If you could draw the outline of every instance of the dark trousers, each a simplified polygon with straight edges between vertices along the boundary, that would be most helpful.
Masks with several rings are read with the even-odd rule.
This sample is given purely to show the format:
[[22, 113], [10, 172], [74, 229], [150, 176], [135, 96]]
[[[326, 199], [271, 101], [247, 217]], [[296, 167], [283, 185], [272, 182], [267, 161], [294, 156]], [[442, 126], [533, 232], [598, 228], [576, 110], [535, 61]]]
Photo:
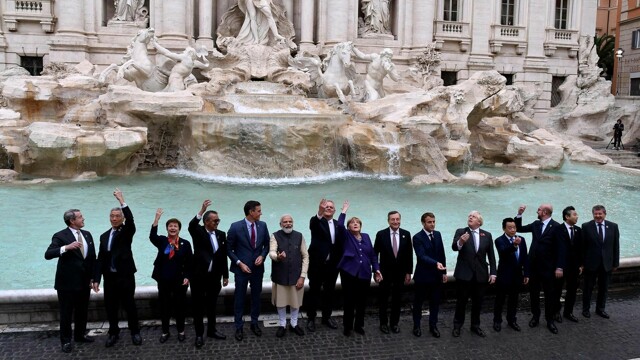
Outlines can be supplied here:
[[464, 324], [465, 318], [466, 305], [469, 298], [471, 298], [472, 303], [471, 310], [471, 327], [478, 327], [480, 324], [480, 313], [483, 299], [486, 289], [486, 282], [476, 282], [475, 278], [470, 281], [464, 281], [456, 279], [457, 287], [457, 292], [456, 307], [454, 317], [454, 328], [460, 328]]
[[207, 336], [212, 336], [216, 331], [216, 315], [217, 299], [221, 289], [220, 275], [213, 276], [213, 273], [206, 273], [206, 274], [195, 276], [191, 282], [191, 291], [193, 306], [193, 318], [196, 336], [203, 336], [204, 331], [203, 316], [207, 315]]
[[614, 134], [614, 147], [621, 147], [622, 142], [621, 139], [622, 135], [621, 133], [619, 134]]
[[239, 268], [234, 278], [235, 282], [234, 303], [234, 320], [236, 329], [241, 329], [244, 323], [243, 318], [245, 298], [246, 298], [247, 286], [250, 285], [251, 301], [251, 309], [250, 313], [251, 317], [251, 324], [258, 324], [258, 320], [260, 313], [260, 298], [262, 287], [263, 272], [259, 272], [255, 271], [250, 274], [243, 273]]
[[533, 318], [539, 320], [541, 315], [540, 302], [540, 294], [541, 290], [544, 291], [545, 303], [545, 320], [548, 322], [553, 322], [554, 316], [557, 311], [555, 292], [555, 277], [550, 277], [546, 278], [536, 274], [531, 275], [529, 285], [531, 309]]
[[415, 283], [414, 286], [413, 319], [413, 328], [420, 328], [422, 315], [422, 308], [424, 300], [428, 297], [429, 305], [429, 325], [430, 329], [434, 328], [437, 324], [438, 320], [439, 306], [442, 294], [442, 283], [435, 283], [429, 284]]
[[589, 311], [590, 309], [592, 293], [597, 279], [598, 291], [596, 302], [596, 311], [604, 311], [605, 309], [609, 283], [610, 282], [611, 272], [606, 272], [601, 264], [597, 271], [586, 271], [585, 274], [583, 294], [583, 311]]
[[556, 308], [556, 312], [559, 313], [562, 308], [560, 300], [562, 293], [563, 286], [567, 287], [566, 288], [564, 309], [563, 314], [566, 315], [572, 314], [575, 305], [576, 299], [576, 295], [579, 282], [578, 276], [578, 272], [565, 272], [564, 276], [560, 279], [556, 279], [555, 286], [556, 284], [555, 291], [556, 302], [555, 304]]
[[522, 283], [522, 279], [518, 279], [510, 284], [500, 284], [496, 286], [496, 293], [494, 307], [494, 316], [493, 321], [496, 323], [502, 323], [502, 316], [505, 300], [507, 301], [507, 322], [510, 324], [514, 323], [518, 320], [516, 316], [519, 300], [519, 295]]
[[343, 271], [340, 272], [342, 286], [344, 297], [344, 308], [343, 325], [345, 331], [350, 331], [355, 328], [361, 330], [364, 326], [364, 315], [367, 295], [370, 285], [370, 279], [361, 279], [353, 276]]
[[383, 280], [379, 285], [379, 295], [378, 299], [379, 309], [379, 315], [380, 325], [387, 325], [389, 321], [388, 309], [389, 303], [389, 298], [391, 298], [390, 319], [390, 326], [397, 326], [399, 322], [400, 314], [402, 292], [404, 288], [404, 274], [394, 277], [390, 273], [388, 278], [383, 274]]
[[178, 332], [180, 333], [184, 332], [185, 326], [185, 305], [187, 286], [182, 285], [182, 281], [158, 281], [158, 292], [160, 304], [162, 330], [163, 334], [168, 334], [169, 330], [170, 318], [173, 313], [176, 319], [176, 327]]
[[335, 286], [339, 272], [334, 262], [326, 261], [322, 263], [310, 265], [308, 273], [309, 281], [309, 293], [304, 298], [307, 317], [311, 320], [315, 319], [317, 314], [317, 309], [320, 307], [323, 320], [331, 317], [334, 301]]
[[59, 302], [60, 322], [60, 335], [61, 343], [63, 344], [71, 342], [72, 328], [71, 324], [73, 318], [75, 327], [74, 328], [74, 338], [78, 339], [84, 337], [86, 330], [88, 306], [90, 295], [90, 287], [85, 290], [70, 291], [62, 290], [58, 290], [57, 293]]
[[120, 304], [127, 313], [128, 324], [131, 335], [140, 334], [137, 311], [134, 298], [135, 290], [135, 279], [134, 274], [122, 274], [115, 272], [109, 272], [104, 274], [104, 296], [105, 306], [109, 323], [109, 329], [108, 333], [111, 335], [117, 335], [121, 332], [118, 325]]

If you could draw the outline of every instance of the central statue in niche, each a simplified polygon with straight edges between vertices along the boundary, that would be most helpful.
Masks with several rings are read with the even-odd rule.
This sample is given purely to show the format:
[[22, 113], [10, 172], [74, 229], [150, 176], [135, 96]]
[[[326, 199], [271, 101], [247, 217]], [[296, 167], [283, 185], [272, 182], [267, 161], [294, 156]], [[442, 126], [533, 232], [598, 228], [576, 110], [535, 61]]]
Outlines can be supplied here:
[[236, 40], [242, 43], [257, 44], [266, 45], [269, 41], [269, 31], [276, 41], [283, 41], [286, 39], [279, 34], [271, 9], [273, 5], [272, 0], [240, 0], [237, 5], [245, 15], [244, 22], [240, 31], [236, 38]]

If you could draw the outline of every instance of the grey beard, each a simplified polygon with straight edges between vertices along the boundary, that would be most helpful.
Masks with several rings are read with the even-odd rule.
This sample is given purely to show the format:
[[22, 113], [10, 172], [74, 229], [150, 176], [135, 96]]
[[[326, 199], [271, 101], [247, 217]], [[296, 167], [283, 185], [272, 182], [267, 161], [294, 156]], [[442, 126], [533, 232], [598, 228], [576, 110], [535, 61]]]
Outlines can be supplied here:
[[284, 233], [289, 234], [293, 232], [293, 228], [289, 228], [281, 227], [281, 228]]

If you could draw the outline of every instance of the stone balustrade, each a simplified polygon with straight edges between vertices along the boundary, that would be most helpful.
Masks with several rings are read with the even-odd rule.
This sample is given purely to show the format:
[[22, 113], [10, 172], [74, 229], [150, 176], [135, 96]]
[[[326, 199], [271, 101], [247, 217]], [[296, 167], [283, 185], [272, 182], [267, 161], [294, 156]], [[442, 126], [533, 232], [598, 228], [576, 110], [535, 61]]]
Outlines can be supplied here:
[[445, 41], [458, 42], [460, 45], [460, 51], [465, 52], [468, 50], [471, 42], [471, 37], [470, 24], [466, 22], [435, 20], [435, 31], [436, 49], [441, 50]]
[[56, 20], [53, 13], [53, 0], [28, 1], [6, 0], [5, 7], [6, 11], [3, 15], [3, 20], [8, 31], [18, 31], [18, 22], [39, 22], [41, 25], [44, 32], [49, 33], [53, 33], [55, 29], [55, 22]]
[[579, 30], [562, 29], [548, 28], [547, 27], [545, 37], [544, 48], [546, 56], [553, 56], [557, 48], [566, 48], [569, 52], [569, 57], [576, 58], [579, 47], [578, 39], [579, 39]]
[[517, 55], [523, 54], [527, 46], [526, 27], [522, 26], [504, 25], [495, 24], [491, 26], [491, 37], [490, 44], [491, 52], [495, 54], [499, 53], [503, 45], [511, 45], [515, 46]]

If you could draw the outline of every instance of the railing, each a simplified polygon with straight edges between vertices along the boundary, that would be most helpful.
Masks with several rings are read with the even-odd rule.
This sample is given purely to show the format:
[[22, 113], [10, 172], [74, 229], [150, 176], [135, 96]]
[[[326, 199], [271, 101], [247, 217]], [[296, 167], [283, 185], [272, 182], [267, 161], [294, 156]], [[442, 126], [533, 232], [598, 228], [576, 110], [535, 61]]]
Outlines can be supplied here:
[[7, 11], [3, 15], [3, 19], [8, 31], [17, 31], [18, 24], [21, 22], [40, 22], [41, 25], [44, 31], [49, 33], [54, 31], [54, 25], [56, 20], [53, 14], [53, 4], [54, 0], [26, 1], [14, 0], [1, 0], [6, 2], [5, 10]]
[[494, 53], [499, 53], [502, 46], [506, 44], [511, 45], [515, 45], [517, 54], [522, 54], [527, 45], [526, 32], [526, 28], [522, 26], [502, 25], [496, 24], [491, 26], [492, 30], [490, 42], [491, 51]]
[[461, 51], [466, 51], [471, 41], [470, 27], [469, 23], [463, 22], [447, 21], [437, 20], [435, 23], [435, 30], [436, 48], [440, 49], [445, 41], [459, 42], [460, 44]]
[[553, 28], [547, 28], [546, 33], [544, 47], [546, 56], [553, 56], [556, 48], [565, 48], [569, 50], [569, 56], [573, 57], [577, 56], [577, 52], [579, 48], [578, 38], [579, 34], [578, 30], [557, 29]]

